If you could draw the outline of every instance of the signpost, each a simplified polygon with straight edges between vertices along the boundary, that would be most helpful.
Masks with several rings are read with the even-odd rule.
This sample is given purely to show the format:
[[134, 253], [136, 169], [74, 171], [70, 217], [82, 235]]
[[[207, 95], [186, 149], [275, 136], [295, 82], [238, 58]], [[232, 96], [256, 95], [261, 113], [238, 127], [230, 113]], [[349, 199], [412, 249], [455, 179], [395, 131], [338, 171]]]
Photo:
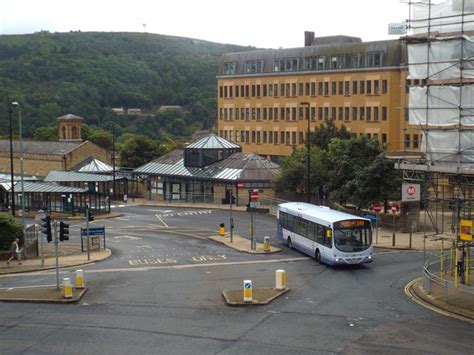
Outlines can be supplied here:
[[416, 201], [420, 201], [420, 185], [418, 184], [404, 183], [402, 185], [402, 201], [405, 202]]
[[253, 208], [257, 208], [259, 205], [259, 190], [254, 189], [256, 190], [249, 190], [250, 203], [249, 204], [252, 209], [251, 210], [251, 248], [252, 250], [256, 250], [256, 241], [254, 231], [255, 227], [254, 214]]
[[[375, 225], [376, 239], [376, 244], [378, 244], [378, 221], [379, 219], [376, 213], [368, 212], [364, 212], [363, 217], [368, 219], [371, 220], [372, 227], [373, 226]], [[373, 207], [373, 208], [375, 212], [375, 204]], [[378, 210], [379, 211], [382, 209]]]
[[393, 216], [393, 225], [392, 242], [392, 246], [395, 246], [395, 238], [396, 240], [395, 233], [395, 214], [397, 213], [398, 207], [396, 203], [394, 202], [393, 202], [391, 207], [391, 211]]

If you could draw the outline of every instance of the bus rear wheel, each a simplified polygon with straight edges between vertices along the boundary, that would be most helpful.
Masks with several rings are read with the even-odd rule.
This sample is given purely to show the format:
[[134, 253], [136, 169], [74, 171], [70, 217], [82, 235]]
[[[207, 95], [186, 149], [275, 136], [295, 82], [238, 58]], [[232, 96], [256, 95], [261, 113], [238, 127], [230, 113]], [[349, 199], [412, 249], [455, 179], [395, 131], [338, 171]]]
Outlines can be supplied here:
[[290, 249], [294, 248], [292, 246], [292, 242], [290, 237], [288, 237], [287, 241], [287, 245], [289, 249]]
[[315, 254], [315, 258], [316, 262], [321, 264], [321, 255], [319, 250], [316, 250]]

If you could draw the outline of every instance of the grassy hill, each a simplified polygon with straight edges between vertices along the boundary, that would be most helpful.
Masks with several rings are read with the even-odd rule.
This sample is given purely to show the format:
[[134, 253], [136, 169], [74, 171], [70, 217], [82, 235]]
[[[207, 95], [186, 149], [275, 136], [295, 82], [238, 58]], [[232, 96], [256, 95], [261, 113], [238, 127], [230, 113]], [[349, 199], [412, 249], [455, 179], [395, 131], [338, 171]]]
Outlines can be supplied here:
[[[193, 39], [144, 33], [115, 33], [81, 32], [59, 33], [42, 32], [29, 35], [0, 35], [0, 101], [5, 104], [0, 110], [0, 134], [6, 134], [8, 127], [8, 116], [6, 109], [12, 100], [21, 102], [26, 136], [31, 138], [36, 128], [55, 124], [55, 118], [66, 113], [72, 113], [86, 118], [85, 124], [110, 129], [112, 117], [116, 122], [118, 133], [146, 133], [154, 138], [159, 137], [159, 130], [174, 134], [188, 134], [193, 129], [207, 128], [214, 122], [216, 101], [215, 78], [217, 71], [217, 61], [221, 53], [248, 50], [254, 48], [222, 44]], [[140, 108], [153, 113], [161, 105], [184, 105], [188, 112], [137, 118], [124, 116], [117, 118], [110, 111], [111, 107]]]

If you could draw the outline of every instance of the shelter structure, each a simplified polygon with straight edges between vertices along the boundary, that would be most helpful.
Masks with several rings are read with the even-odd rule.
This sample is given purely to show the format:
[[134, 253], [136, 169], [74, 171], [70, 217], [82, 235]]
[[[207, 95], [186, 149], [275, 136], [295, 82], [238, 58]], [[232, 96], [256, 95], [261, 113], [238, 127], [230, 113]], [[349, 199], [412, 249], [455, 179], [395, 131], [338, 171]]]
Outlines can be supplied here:
[[138, 175], [145, 176], [148, 182], [148, 195], [150, 199], [167, 200], [180, 200], [202, 202], [229, 203], [230, 189], [236, 198], [237, 204], [247, 203], [248, 189], [259, 189], [263, 195], [274, 196], [271, 179], [281, 170], [278, 165], [254, 153], [242, 153], [240, 146], [221, 137], [211, 134], [190, 144], [183, 149], [177, 149], [138, 168], [133, 172]]

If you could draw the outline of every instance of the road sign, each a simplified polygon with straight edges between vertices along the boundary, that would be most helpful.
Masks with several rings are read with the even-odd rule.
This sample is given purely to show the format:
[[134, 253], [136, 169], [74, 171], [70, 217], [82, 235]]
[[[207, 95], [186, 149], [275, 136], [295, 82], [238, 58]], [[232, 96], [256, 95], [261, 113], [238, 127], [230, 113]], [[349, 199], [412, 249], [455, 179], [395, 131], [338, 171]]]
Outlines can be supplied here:
[[376, 213], [368, 212], [364, 212], [363, 215], [363, 217], [368, 219], [373, 223], [371, 224], [376, 224], [378, 218]]
[[399, 23], [389, 23], [388, 28], [388, 34], [391, 35], [402, 35], [406, 34], [407, 28], [406, 24], [403, 22]]
[[404, 183], [403, 185], [402, 183], [402, 201], [420, 201], [420, 186], [421, 185], [417, 184]]
[[[89, 228], [89, 234], [90, 236], [99, 235], [104, 235], [105, 233], [105, 227], [99, 227], [95, 228]], [[81, 236], [87, 236], [87, 229], [85, 228], [81, 228]]]
[[90, 203], [90, 198], [85, 198], [85, 203]]
[[398, 207], [396, 203], [393, 203], [391, 207], [391, 211], [394, 215], [397, 211], [398, 209]]
[[372, 207], [373, 211], [377, 213], [381, 212], [382, 210], [382, 205], [379, 203], [374, 203]]
[[252, 191], [250, 194], [250, 200], [253, 201], [258, 201], [259, 197], [259, 192], [257, 191]]
[[472, 235], [473, 221], [460, 219], [460, 239], [463, 240], [467, 241], [471, 241], [473, 240]]
[[239, 180], [236, 184], [237, 188], [243, 188], [244, 187], [244, 183], [240, 181]]

